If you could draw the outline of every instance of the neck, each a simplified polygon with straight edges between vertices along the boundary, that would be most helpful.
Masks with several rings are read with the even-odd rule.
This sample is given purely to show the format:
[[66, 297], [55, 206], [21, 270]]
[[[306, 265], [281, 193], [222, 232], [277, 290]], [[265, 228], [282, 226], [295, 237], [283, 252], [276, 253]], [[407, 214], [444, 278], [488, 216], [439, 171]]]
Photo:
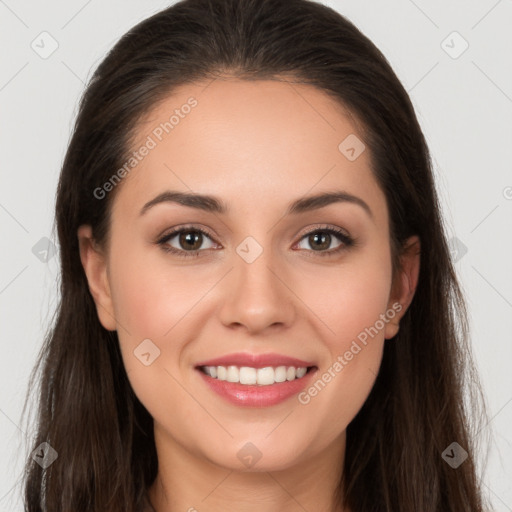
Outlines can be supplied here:
[[228, 510], [235, 502], [237, 512], [295, 512], [299, 510], [316, 510], [326, 512], [345, 512], [332, 501], [342, 476], [346, 436], [344, 432], [322, 451], [285, 469], [267, 471], [254, 469], [244, 471], [217, 465], [203, 457], [198, 456], [197, 452], [193, 453], [164, 434], [155, 423], [155, 440], [157, 449], [159, 466], [158, 475], [148, 493], [156, 512], [212, 512]]

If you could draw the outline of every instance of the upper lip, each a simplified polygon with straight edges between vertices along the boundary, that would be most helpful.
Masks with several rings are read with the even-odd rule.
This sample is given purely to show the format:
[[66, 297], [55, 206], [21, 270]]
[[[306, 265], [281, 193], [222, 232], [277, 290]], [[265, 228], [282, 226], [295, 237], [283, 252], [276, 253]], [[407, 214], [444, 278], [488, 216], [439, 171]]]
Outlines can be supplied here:
[[209, 366], [230, 366], [261, 368], [267, 367], [292, 366], [297, 368], [302, 367], [309, 367], [314, 366], [314, 363], [288, 356], [274, 353], [257, 354], [241, 353], [233, 353], [197, 363], [196, 367]]

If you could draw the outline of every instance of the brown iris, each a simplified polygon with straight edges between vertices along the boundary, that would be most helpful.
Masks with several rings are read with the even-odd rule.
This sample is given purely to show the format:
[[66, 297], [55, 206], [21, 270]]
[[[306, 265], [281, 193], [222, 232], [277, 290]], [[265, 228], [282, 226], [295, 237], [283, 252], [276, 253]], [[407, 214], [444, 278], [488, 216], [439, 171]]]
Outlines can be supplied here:
[[[197, 231], [188, 231], [180, 233], [179, 238], [180, 245], [185, 248], [189, 248], [191, 250], [197, 250], [201, 247], [203, 234]], [[187, 244], [196, 244], [193, 246], [187, 246]]]
[[309, 235], [308, 239], [310, 244], [313, 249], [318, 249], [320, 250], [329, 248], [331, 241], [331, 234], [318, 232], [313, 234]]

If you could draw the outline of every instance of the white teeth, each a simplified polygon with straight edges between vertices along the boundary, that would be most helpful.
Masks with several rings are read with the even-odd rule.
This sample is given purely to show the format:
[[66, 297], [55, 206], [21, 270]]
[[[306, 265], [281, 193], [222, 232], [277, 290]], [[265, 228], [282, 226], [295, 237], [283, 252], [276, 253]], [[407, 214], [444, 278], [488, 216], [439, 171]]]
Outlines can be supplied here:
[[241, 384], [253, 385], [257, 383], [257, 371], [255, 368], [247, 367], [241, 367], [239, 373], [239, 380]]
[[234, 383], [239, 383], [247, 385], [270, 385], [281, 382], [290, 381], [304, 377], [307, 372], [307, 367], [302, 367], [296, 368], [292, 366], [288, 367], [284, 366], [259, 368], [230, 366], [206, 366], [202, 368], [204, 372], [211, 377], [220, 380], [224, 380]]
[[264, 368], [259, 368], [257, 371], [257, 383], [260, 385], [269, 385], [274, 383], [274, 369], [271, 367], [266, 367]]
[[239, 382], [239, 369], [235, 366], [229, 366], [227, 369], [227, 375], [226, 380], [229, 382], [235, 382], [233, 383]]
[[296, 377], [299, 378], [303, 377], [307, 372], [307, 368], [303, 367], [301, 367], [297, 369], [296, 373]]
[[[275, 374], [274, 378], [275, 382], [283, 382], [286, 380], [287, 372], [286, 367], [283, 366], [279, 366], [274, 370]], [[291, 367], [292, 369], [293, 371], [293, 367]]]

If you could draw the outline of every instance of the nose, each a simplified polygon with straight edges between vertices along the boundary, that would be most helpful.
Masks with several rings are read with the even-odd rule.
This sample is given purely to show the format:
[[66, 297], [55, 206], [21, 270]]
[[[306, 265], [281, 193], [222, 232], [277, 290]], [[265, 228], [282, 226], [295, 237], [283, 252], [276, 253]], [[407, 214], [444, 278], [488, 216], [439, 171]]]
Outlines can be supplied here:
[[263, 250], [262, 254], [254, 261], [249, 263], [241, 257], [234, 255], [234, 267], [223, 284], [223, 303], [219, 313], [222, 323], [226, 326], [232, 328], [243, 329], [252, 334], [265, 332], [265, 330], [289, 327], [293, 323], [296, 313], [295, 296], [292, 291], [292, 283], [287, 283], [290, 279], [281, 269], [281, 273], [276, 263], [271, 257], [270, 251]]

